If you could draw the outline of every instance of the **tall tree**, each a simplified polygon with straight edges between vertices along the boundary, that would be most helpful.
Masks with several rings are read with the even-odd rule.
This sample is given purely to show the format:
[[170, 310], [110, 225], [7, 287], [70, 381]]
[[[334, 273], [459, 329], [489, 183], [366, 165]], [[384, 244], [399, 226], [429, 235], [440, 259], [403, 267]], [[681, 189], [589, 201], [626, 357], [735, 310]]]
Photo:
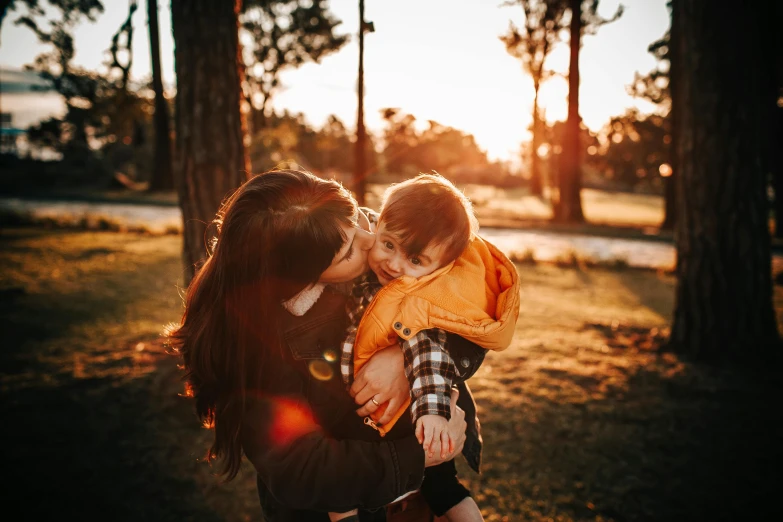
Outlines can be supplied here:
[[175, 70], [177, 79], [176, 116], [176, 170], [175, 178], [183, 217], [185, 280], [187, 285], [206, 256], [205, 229], [214, 217], [223, 199], [248, 178], [248, 161], [244, 144], [245, 124], [241, 109], [241, 85], [243, 75], [238, 38], [238, 19], [241, 0], [228, 1], [222, 0], [172, 0], [171, 11], [175, 49]]
[[[770, 134], [773, 145], [773, 150], [776, 151], [772, 176], [772, 181], [774, 192], [775, 238], [783, 238], [783, 31], [776, 31], [777, 37], [773, 42], [773, 55], [777, 57], [775, 69], [776, 73], [777, 99], [774, 111], [777, 115], [773, 130]], [[783, 3], [776, 2], [773, 18], [777, 20], [783, 19]]]
[[[703, 361], [745, 361], [758, 360], [779, 351], [779, 339], [772, 302], [770, 238], [767, 216], [767, 176], [771, 166], [772, 152], [768, 139], [777, 91], [774, 79], [774, 57], [768, 52], [775, 30], [771, 4], [738, 3], [727, 0], [674, 0], [671, 28], [674, 35], [672, 50], [672, 111], [676, 114], [675, 151], [679, 173], [677, 180], [678, 219], [676, 224], [677, 272], [676, 301], [670, 342], [673, 349], [684, 355]], [[741, 34], [742, 38], [728, 38], [728, 34]]]
[[541, 85], [548, 75], [545, 64], [550, 52], [559, 41], [561, 34], [566, 27], [564, 16], [568, 6], [566, 0], [515, 0], [506, 2], [504, 6], [518, 5], [522, 7], [525, 17], [524, 25], [519, 29], [511, 22], [507, 33], [501, 36], [500, 40], [504, 43], [509, 54], [522, 61], [524, 71], [531, 75], [534, 91], [531, 150], [530, 175], [530, 192], [535, 195], [541, 195], [543, 187], [540, 157], [538, 151], [541, 144], [541, 117], [539, 109], [539, 93]]
[[307, 62], [319, 63], [321, 59], [339, 50], [348, 40], [348, 36], [335, 32], [342, 22], [329, 11], [328, 0], [245, 0], [242, 7], [241, 26], [243, 35], [246, 82], [246, 96], [255, 109], [252, 123], [253, 133], [260, 131], [264, 126], [272, 98], [280, 86], [280, 73], [286, 69], [298, 67]]
[[148, 24], [151, 57], [152, 83], [155, 98], [154, 123], [154, 163], [149, 187], [151, 191], [168, 191], [174, 188], [169, 114], [167, 101], [164, 93], [161, 68], [158, 19], [158, 7], [157, 0], [147, 0]]
[[359, 27], [358, 31], [359, 51], [357, 86], [357, 116], [356, 137], [354, 147], [354, 155], [353, 190], [359, 206], [365, 206], [365, 199], [368, 173], [366, 157], [367, 153], [367, 135], [364, 116], [364, 34], [375, 30], [372, 22], [367, 22], [364, 17], [364, 0], [359, 0]]
[[622, 15], [624, 8], [621, 3], [613, 17], [607, 19], [598, 15], [599, 0], [569, 0], [570, 20], [570, 44], [568, 114], [558, 175], [559, 195], [554, 208], [554, 219], [563, 222], [584, 222], [581, 201], [582, 169], [581, 147], [579, 142], [581, 119], [579, 112], [579, 90], [580, 82], [579, 57], [582, 34], [595, 34], [600, 27], [616, 20]]

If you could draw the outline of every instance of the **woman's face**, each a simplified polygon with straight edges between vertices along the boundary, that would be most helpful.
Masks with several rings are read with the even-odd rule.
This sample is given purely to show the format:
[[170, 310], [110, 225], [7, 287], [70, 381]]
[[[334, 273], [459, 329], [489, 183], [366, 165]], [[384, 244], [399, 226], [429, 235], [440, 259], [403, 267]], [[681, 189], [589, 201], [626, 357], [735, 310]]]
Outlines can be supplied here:
[[368, 268], [367, 260], [369, 251], [374, 242], [374, 235], [361, 227], [366, 219], [359, 211], [359, 225], [343, 225], [342, 227], [346, 240], [342, 247], [335, 256], [331, 264], [321, 275], [318, 282], [325, 283], [338, 283], [351, 281], [365, 272]]

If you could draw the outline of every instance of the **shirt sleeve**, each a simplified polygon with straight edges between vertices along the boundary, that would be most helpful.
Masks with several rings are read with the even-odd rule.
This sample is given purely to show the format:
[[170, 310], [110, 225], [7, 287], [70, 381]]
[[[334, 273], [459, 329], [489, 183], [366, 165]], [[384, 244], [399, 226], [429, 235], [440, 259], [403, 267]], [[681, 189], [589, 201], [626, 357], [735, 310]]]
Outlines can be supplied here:
[[352, 385], [354, 378], [354, 356], [353, 356], [357, 330], [365, 309], [370, 302], [374, 294], [371, 290], [366, 275], [356, 281], [351, 291], [351, 296], [346, 303], [346, 312], [349, 319], [349, 325], [346, 331], [346, 336], [341, 345], [340, 369], [343, 381], [347, 385]]
[[406, 375], [409, 381], [411, 393], [411, 416], [414, 424], [422, 415], [438, 415], [450, 420], [450, 390], [456, 375], [456, 366], [453, 360], [446, 350], [446, 332], [439, 329], [421, 330], [407, 341], [401, 341], [404, 357]]

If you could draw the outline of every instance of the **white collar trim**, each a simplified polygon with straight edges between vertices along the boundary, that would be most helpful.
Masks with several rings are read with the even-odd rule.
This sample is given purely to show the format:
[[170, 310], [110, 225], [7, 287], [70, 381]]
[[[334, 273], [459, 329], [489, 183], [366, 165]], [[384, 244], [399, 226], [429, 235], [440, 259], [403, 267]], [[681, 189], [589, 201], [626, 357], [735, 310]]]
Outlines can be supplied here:
[[296, 316], [302, 316], [310, 310], [321, 296], [326, 286], [324, 283], [316, 283], [301, 291], [301, 292], [287, 301], [283, 302], [283, 306], [287, 311]]

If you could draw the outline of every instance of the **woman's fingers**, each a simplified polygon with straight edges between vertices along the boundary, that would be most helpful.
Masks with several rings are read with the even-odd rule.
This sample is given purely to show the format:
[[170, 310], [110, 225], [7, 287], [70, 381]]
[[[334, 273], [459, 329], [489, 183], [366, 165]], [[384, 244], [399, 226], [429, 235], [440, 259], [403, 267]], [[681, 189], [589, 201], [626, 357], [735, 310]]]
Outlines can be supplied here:
[[391, 421], [395, 414], [398, 410], [400, 406], [399, 401], [394, 397], [388, 400], [386, 409], [378, 420], [379, 425], [384, 425]]
[[[369, 415], [376, 412], [384, 401], [379, 395], [371, 396], [357, 411], [358, 416], [364, 416]], [[382, 423], [379, 419], [379, 424], [383, 424], [389, 421], [383, 421]], [[385, 418], [388, 411], [388, 407], [387, 411], [384, 415]], [[357, 403], [359, 402], [357, 399]]]

